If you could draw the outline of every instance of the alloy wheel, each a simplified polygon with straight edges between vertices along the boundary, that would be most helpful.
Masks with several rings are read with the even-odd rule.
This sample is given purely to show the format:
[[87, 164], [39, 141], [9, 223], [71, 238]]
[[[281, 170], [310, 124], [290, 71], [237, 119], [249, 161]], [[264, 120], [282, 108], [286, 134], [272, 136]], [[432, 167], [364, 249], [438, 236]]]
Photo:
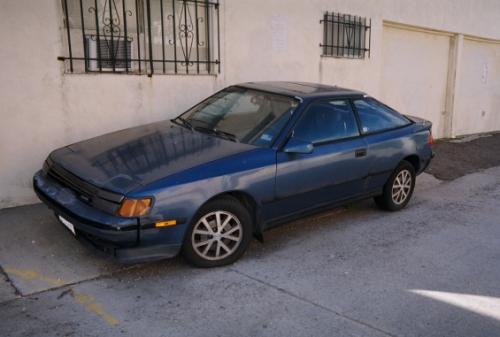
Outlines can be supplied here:
[[400, 171], [397, 175], [393, 182], [392, 191], [392, 200], [396, 205], [400, 205], [404, 203], [407, 199], [410, 194], [412, 183], [412, 176], [409, 171], [405, 169]]
[[197, 254], [204, 259], [214, 261], [223, 259], [234, 253], [242, 241], [243, 235], [243, 228], [239, 219], [233, 214], [226, 211], [215, 211], [207, 214], [200, 218], [193, 229], [191, 238], [192, 242], [192, 246]]

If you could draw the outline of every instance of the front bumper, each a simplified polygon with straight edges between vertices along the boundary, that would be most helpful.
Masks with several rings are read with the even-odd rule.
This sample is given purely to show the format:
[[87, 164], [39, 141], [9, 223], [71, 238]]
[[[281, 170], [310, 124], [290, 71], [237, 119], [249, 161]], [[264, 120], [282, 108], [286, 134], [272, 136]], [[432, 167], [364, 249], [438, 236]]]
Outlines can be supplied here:
[[83, 201], [71, 190], [49, 178], [40, 171], [35, 174], [33, 181], [34, 189], [40, 200], [57, 214], [73, 224], [76, 234], [76, 238], [83, 243], [93, 247], [115, 258], [121, 262], [137, 262], [172, 257], [179, 253], [181, 246], [181, 241], [177, 242], [170, 240], [155, 240], [152, 244], [149, 239], [145, 245], [140, 236], [147, 237], [159, 231], [155, 229], [141, 229], [138, 218], [124, 218], [108, 214], [89, 205]]

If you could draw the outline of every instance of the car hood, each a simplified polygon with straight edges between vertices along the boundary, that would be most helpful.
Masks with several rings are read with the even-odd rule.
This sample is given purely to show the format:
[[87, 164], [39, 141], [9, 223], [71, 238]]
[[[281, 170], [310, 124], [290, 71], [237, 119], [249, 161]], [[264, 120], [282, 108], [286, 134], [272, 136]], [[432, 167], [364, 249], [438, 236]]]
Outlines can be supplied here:
[[112, 191], [125, 194], [160, 179], [187, 169], [255, 148], [254, 146], [230, 141], [194, 131], [175, 125], [168, 121], [164, 121], [114, 132], [73, 144], [50, 153], [50, 159], [78, 177], [98, 187]]

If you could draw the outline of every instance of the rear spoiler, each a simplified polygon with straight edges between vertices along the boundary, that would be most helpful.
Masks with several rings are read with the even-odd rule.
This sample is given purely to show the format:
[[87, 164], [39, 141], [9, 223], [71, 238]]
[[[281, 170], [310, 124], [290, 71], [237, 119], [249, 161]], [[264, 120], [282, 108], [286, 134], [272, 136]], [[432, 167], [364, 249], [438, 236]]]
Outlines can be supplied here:
[[405, 115], [404, 116], [409, 119], [413, 122], [418, 126], [419, 126], [421, 130], [427, 130], [431, 131], [432, 126], [432, 122], [429, 121], [415, 116]]

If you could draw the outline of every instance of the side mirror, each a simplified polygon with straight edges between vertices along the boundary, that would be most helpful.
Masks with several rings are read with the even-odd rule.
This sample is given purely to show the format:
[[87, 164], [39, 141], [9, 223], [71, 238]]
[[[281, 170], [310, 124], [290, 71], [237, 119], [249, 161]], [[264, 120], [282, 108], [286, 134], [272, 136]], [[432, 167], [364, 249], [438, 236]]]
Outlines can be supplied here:
[[283, 149], [285, 153], [289, 153], [294, 154], [292, 153], [301, 154], [309, 154], [313, 152], [314, 147], [312, 143], [310, 142], [294, 138], [290, 138], [289, 140]]

